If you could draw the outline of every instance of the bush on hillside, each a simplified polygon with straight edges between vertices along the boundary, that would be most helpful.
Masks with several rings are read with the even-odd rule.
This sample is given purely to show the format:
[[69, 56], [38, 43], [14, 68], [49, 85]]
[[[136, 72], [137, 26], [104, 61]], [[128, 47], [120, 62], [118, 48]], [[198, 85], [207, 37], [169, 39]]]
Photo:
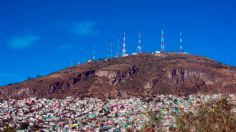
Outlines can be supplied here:
[[187, 131], [211, 132], [236, 132], [236, 114], [231, 111], [235, 108], [236, 108], [234, 104], [231, 103], [227, 100], [229, 99], [225, 97], [218, 100], [212, 100], [206, 103], [201, 104], [197, 109], [196, 113], [188, 112], [186, 112], [186, 113], [182, 111], [176, 118], [177, 130], [182, 132]]
[[154, 132], [155, 130], [155, 128], [159, 127], [161, 124], [162, 119], [163, 121], [163, 117], [160, 112], [152, 111], [147, 111], [147, 114], [146, 112], [148, 120], [144, 126], [141, 130], [141, 132], [148, 132], [146, 131], [150, 132]]

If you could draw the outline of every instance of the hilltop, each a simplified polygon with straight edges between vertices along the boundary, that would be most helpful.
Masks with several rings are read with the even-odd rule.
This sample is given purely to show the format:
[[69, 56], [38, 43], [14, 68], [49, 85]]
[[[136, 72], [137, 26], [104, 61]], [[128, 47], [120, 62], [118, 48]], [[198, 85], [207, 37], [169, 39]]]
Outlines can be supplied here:
[[154, 96], [158, 94], [171, 94], [180, 96], [201, 93], [205, 94], [220, 93], [236, 93], [236, 68], [229, 66], [223, 64], [207, 58], [185, 54], [172, 53], [152, 54], [143, 53], [141, 54], [108, 59], [106, 60], [94, 61], [72, 67], [70, 67], [47, 76], [41, 77], [16, 84], [0, 87], [0, 98], [21, 98], [32, 97], [61, 98], [69, 96], [74, 96], [82, 98], [85, 97], [93, 97], [105, 99], [110, 98], [120, 98], [139, 97]]

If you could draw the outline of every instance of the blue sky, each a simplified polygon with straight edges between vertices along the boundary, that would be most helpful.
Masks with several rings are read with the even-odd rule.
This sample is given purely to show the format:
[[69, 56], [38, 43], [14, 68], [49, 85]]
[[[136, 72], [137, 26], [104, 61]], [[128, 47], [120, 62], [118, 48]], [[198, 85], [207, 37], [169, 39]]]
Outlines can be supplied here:
[[166, 46], [166, 51], [178, 51], [178, 47], [179, 31], [183, 33], [184, 50], [192, 54], [205, 56], [230, 65], [236, 66], [236, 54], [235, 50], [236, 46], [236, 2], [233, 0], [0, 0], [0, 85], [21, 81], [29, 77], [34, 77], [37, 75], [45, 75], [69, 66], [71, 63], [76, 64], [80, 62], [85, 62], [92, 57], [92, 52], [93, 44], [96, 45], [97, 58], [103, 58], [107, 56], [107, 43], [113, 43], [115, 50], [118, 39], [122, 40], [122, 35], [125, 30], [127, 37], [127, 52], [131, 53], [136, 51], [138, 35], [138, 31], [142, 33], [142, 47], [144, 51], [151, 52], [160, 49], [160, 41], [161, 29], [164, 29]]

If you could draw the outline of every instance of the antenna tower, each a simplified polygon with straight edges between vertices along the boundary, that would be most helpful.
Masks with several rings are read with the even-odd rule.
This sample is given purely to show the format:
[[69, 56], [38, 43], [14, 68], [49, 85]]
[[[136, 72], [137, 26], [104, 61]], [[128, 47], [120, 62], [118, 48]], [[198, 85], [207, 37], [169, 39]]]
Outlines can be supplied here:
[[124, 31], [123, 44], [122, 53], [122, 57], [125, 57], [126, 55], [126, 33]]
[[180, 45], [180, 52], [183, 53], [183, 43], [182, 32], [180, 32], [180, 37], [179, 41]]
[[141, 37], [141, 33], [139, 33], [139, 37], [137, 49], [137, 53], [141, 53], [142, 51], [141, 42], [142, 44]]
[[161, 52], [165, 52], [165, 48], [164, 37], [164, 31], [162, 29], [161, 38]]

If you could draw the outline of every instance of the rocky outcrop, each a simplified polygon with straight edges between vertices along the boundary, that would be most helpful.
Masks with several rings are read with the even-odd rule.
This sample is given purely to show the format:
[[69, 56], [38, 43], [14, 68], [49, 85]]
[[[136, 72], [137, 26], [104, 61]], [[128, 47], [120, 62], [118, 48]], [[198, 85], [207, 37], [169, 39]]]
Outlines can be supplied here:
[[185, 95], [201, 93], [205, 93], [209, 94], [214, 93], [236, 93], [236, 68], [225, 65], [206, 58], [184, 54], [164, 54], [160, 55], [146, 54], [140, 54], [121, 58], [117, 58], [92, 62], [80, 65], [57, 72], [44, 77], [39, 78], [8, 86], [0, 87], [0, 98], [21, 98], [34, 96], [39, 97], [45, 97], [52, 98], [50, 97], [62, 98], [68, 96], [72, 96], [85, 97], [89, 96], [101, 98], [128, 98], [132, 96], [139, 96], [143, 97], [148, 96], [152, 96], [158, 94], [164, 94]]
[[95, 73], [98, 77], [104, 77], [106, 78], [108, 83], [111, 85], [117, 85], [115, 84], [122, 82], [120, 81], [125, 81], [125, 80], [130, 78], [135, 74], [137, 70], [134, 64], [133, 66], [127, 65], [111, 65], [111, 66], [103, 68], [99, 70]]

